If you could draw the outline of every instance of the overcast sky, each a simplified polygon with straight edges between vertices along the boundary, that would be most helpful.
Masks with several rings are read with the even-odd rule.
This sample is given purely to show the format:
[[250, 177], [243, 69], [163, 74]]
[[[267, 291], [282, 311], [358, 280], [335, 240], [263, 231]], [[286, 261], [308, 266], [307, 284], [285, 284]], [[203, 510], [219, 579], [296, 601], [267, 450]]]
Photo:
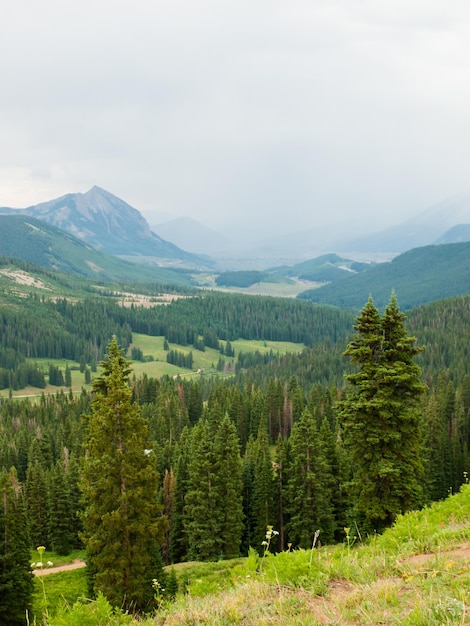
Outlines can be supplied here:
[[187, 215], [214, 227], [242, 222], [246, 231], [263, 226], [267, 233], [318, 223], [334, 225], [362, 221], [372, 228], [395, 224], [439, 201], [470, 189], [470, 2], [466, 0], [86, 0], [72, 3], [65, 0], [2, 0], [0, 31], [0, 206], [24, 207], [71, 192], [85, 192], [96, 183], [140, 210], [152, 224], [152, 213], [166, 213], [170, 218]]

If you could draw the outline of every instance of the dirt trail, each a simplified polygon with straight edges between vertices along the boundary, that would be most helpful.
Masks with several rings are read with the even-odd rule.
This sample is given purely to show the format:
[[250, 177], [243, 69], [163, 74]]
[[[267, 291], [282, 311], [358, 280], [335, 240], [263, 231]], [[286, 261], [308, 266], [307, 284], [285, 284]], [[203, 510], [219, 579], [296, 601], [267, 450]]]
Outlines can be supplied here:
[[37, 569], [32, 570], [35, 576], [43, 576], [57, 573], [67, 571], [73, 570], [86, 567], [85, 561], [77, 559], [70, 563], [54, 567], [49, 567]]

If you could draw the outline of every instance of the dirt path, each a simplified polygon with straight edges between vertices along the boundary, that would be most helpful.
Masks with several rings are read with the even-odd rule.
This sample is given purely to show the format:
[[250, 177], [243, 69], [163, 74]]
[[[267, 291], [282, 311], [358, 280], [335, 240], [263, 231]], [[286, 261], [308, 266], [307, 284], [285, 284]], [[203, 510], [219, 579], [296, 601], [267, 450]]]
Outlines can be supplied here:
[[32, 573], [36, 576], [43, 576], [57, 573], [67, 571], [78, 569], [86, 567], [86, 562], [75, 558], [73, 562], [59, 566], [55, 567], [49, 567], [38, 569], [34, 569]]

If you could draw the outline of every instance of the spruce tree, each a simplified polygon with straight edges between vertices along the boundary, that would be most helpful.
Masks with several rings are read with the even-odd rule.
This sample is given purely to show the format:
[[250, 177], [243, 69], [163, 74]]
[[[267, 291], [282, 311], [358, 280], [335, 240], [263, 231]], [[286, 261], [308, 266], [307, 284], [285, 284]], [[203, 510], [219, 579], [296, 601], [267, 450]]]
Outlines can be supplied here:
[[240, 555], [240, 547], [243, 528], [242, 463], [240, 455], [240, 445], [235, 425], [226, 414], [222, 420], [215, 437], [214, 445], [215, 471], [217, 478], [219, 500], [218, 505], [221, 524], [219, 534], [221, 542], [220, 548], [223, 558], [233, 558]]
[[28, 467], [25, 486], [25, 494], [27, 515], [32, 548], [41, 545], [49, 546], [48, 503], [48, 487], [46, 474], [39, 462], [37, 460]]
[[397, 515], [417, 506], [421, 500], [422, 452], [420, 402], [425, 386], [420, 380], [421, 369], [412, 359], [422, 350], [415, 346], [415, 338], [407, 335], [404, 321], [405, 317], [399, 310], [393, 293], [382, 317], [370, 298], [356, 320], [355, 333], [345, 352], [353, 364], [359, 366], [359, 371], [345, 377], [350, 384], [346, 397], [340, 404], [340, 416], [345, 444], [352, 466], [353, 479], [352, 486], [357, 512], [365, 516], [376, 530], [392, 523]]
[[155, 465], [155, 455], [148, 451], [147, 424], [140, 414], [139, 407], [132, 402], [132, 391], [129, 385], [130, 365], [114, 337], [110, 343], [106, 360], [102, 362], [102, 374], [93, 381], [92, 412], [87, 418], [87, 430], [84, 441], [84, 454], [81, 471], [81, 485], [85, 507], [83, 515], [84, 532], [83, 537], [86, 547], [88, 564], [95, 593], [102, 592], [112, 605], [135, 611], [151, 608], [153, 599], [152, 581], [158, 568], [159, 545], [166, 527], [157, 501], [158, 487], [158, 476]]
[[66, 555], [70, 553], [74, 544], [74, 537], [75, 523], [70, 491], [65, 471], [64, 464], [58, 460], [51, 474], [50, 484], [49, 505], [49, 534], [52, 550], [61, 555]]
[[275, 489], [273, 481], [273, 463], [271, 457], [267, 428], [264, 424], [260, 424], [257, 437], [254, 448], [254, 456], [252, 508], [252, 512], [254, 520], [253, 546], [261, 553], [263, 549], [261, 544], [265, 538], [267, 526], [274, 524], [275, 514], [275, 505], [274, 501]]
[[316, 531], [320, 530], [323, 542], [332, 542], [335, 526], [332, 499], [332, 479], [331, 468], [328, 463], [325, 449], [321, 446], [315, 421], [309, 410], [305, 408], [299, 421], [294, 425], [290, 439], [290, 465], [288, 489], [288, 507], [291, 514], [288, 526], [288, 533], [289, 541], [302, 548], [310, 548]]
[[176, 457], [175, 478], [175, 482], [173, 498], [174, 502], [173, 515], [173, 521], [170, 527], [171, 537], [171, 561], [175, 563], [183, 561], [188, 558], [189, 548], [188, 538], [185, 528], [186, 521], [185, 510], [185, 497], [188, 489], [189, 479], [189, 473], [188, 468], [189, 464], [190, 444], [190, 436], [189, 429], [187, 428], [182, 431], [181, 440], [179, 446], [179, 453]]
[[27, 624], [26, 614], [31, 611], [33, 588], [33, 578], [30, 566], [30, 543], [27, 528], [27, 523], [21, 486], [15, 470], [8, 472], [4, 469], [0, 474], [0, 624], [7, 624], [13, 626]]
[[189, 451], [187, 490], [185, 496], [184, 523], [184, 530], [188, 543], [188, 558], [196, 560], [217, 560], [220, 555], [220, 538], [219, 533], [221, 524], [220, 513], [218, 509], [218, 488], [215, 470], [213, 443], [207, 420], [203, 417], [192, 430]]

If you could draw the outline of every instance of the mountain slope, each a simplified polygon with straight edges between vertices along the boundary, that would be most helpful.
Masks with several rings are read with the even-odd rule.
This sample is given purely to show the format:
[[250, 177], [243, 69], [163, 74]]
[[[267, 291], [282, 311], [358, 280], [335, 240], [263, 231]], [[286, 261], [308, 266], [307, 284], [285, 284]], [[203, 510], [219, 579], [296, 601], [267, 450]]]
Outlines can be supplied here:
[[108, 280], [125, 280], [183, 284], [188, 284], [190, 280], [187, 274], [158, 267], [150, 267], [133, 264], [99, 251], [73, 236], [29, 215], [0, 215], [0, 256], [12, 257], [33, 263], [38, 266], [71, 274]]
[[161, 236], [187, 251], [198, 254], [217, 256], [233, 252], [236, 246], [236, 244], [225, 237], [220, 233], [203, 225], [199, 222], [189, 217], [180, 217], [157, 225], [152, 228], [159, 232]]
[[69, 233], [99, 250], [110, 254], [131, 257], [155, 257], [172, 261], [180, 261], [194, 267], [204, 265], [198, 257], [182, 250], [151, 231], [150, 226], [140, 212], [112, 194], [95, 186], [86, 193], [71, 193], [56, 199], [23, 209], [0, 208], [0, 213], [29, 215], [48, 223]]
[[302, 280], [318, 282], [334, 282], [348, 277], [352, 274], [358, 273], [370, 268], [370, 264], [355, 261], [343, 258], [335, 254], [331, 253], [301, 262], [291, 266], [285, 266], [277, 268], [273, 268], [266, 271], [276, 275], [280, 275], [288, 277], [296, 277]]
[[451, 243], [466, 242], [470, 241], [470, 224], [457, 224], [451, 228], [447, 231], [435, 241], [433, 242], [434, 244]]
[[398, 253], [418, 247], [426, 246], [436, 242], [443, 233], [458, 224], [470, 223], [470, 196], [462, 195], [437, 204], [422, 212], [416, 216], [402, 223], [388, 229], [338, 243], [336, 248], [343, 251], [368, 252], [383, 252]]
[[339, 306], [345, 308], [360, 309], [371, 294], [377, 307], [384, 307], [389, 300], [391, 292], [395, 290], [400, 307], [405, 309], [448, 297], [470, 293], [470, 242], [415, 248], [396, 257], [390, 262], [378, 264], [359, 274], [353, 275], [339, 282], [304, 292], [298, 296], [314, 302]]

